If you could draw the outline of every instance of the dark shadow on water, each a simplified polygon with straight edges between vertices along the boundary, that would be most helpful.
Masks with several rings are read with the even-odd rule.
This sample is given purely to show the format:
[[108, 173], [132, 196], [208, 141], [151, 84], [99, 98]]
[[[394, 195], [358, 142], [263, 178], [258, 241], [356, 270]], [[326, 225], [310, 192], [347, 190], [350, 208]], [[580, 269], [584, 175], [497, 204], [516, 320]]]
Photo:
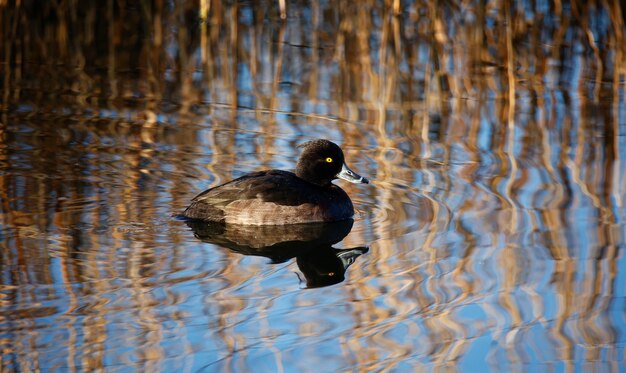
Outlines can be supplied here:
[[204, 242], [220, 246], [244, 255], [261, 256], [269, 258], [274, 264], [283, 263], [295, 257], [298, 266], [305, 278], [307, 287], [312, 288], [328, 286], [342, 282], [345, 278], [345, 273], [348, 267], [362, 254], [370, 250], [366, 247], [358, 247], [347, 249], [337, 249], [332, 246], [345, 238], [351, 231], [353, 224], [353, 220], [331, 223], [309, 224], [299, 224], [280, 226], [251, 226], [229, 225], [193, 220], [186, 220], [187, 225], [191, 228], [195, 236]]

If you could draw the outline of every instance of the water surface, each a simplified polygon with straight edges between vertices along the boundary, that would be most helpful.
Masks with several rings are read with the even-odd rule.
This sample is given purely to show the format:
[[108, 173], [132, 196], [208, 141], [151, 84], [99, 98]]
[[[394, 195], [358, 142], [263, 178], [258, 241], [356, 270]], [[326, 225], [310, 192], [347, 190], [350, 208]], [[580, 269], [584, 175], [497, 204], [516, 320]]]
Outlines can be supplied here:
[[[445, 5], [434, 2], [382, 4], [374, 2], [289, 4], [283, 21], [277, 3], [224, 5], [218, 2], [44, 3], [0, 3], [2, 18], [0, 156], [0, 340], [2, 370], [23, 371], [131, 370], [152, 371], [365, 371], [455, 368], [468, 371], [547, 370], [624, 370], [626, 342], [625, 176], [626, 130], [624, 11], [616, 4], [588, 2], [545, 5], [533, 2]], [[335, 182], [350, 194], [357, 210], [354, 222], [338, 226], [270, 231], [209, 231], [175, 218], [198, 192], [251, 171], [270, 168], [293, 169], [301, 143], [321, 136], [341, 144], [352, 169], [373, 181], [369, 186]]]

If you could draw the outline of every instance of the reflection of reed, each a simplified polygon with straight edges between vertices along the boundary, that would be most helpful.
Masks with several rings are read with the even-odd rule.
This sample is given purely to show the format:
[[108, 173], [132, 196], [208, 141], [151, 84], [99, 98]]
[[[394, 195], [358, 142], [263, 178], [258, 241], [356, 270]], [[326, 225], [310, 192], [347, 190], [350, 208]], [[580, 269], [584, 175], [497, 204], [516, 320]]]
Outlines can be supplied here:
[[[355, 365], [374, 370], [396, 366], [409, 357], [428, 356], [437, 364], [454, 366], [478, 337], [491, 334], [512, 365], [526, 359], [510, 342], [524, 338], [524, 325], [540, 320], [557, 350], [554, 360], [572, 361], [580, 344], [587, 360], [598, 359], [600, 344], [616, 340], [607, 313], [616, 288], [618, 255], [624, 239], [619, 231], [626, 185], [620, 124], [626, 72], [623, 10], [619, 2], [555, 2], [549, 11], [536, 5], [500, 3], [455, 5], [431, 1], [401, 5], [400, 1], [290, 5], [289, 12], [311, 11], [311, 18], [280, 20], [279, 2], [263, 2], [266, 7], [210, 1], [190, 2], [143, 1], [137, 6], [111, 0], [100, 5], [89, 2], [0, 2], [2, 112], [0, 147], [0, 190], [3, 225], [15, 230], [2, 238], [2, 264], [9, 267], [4, 285], [55, 284], [45, 238], [54, 231], [68, 309], [77, 310], [85, 296], [110, 292], [109, 278], [132, 278], [131, 291], [144, 334], [139, 355], [144, 365], [157, 370], [163, 359], [163, 335], [148, 281], [160, 272], [153, 263], [172, 263], [184, 254], [158, 256], [151, 250], [160, 243], [147, 234], [143, 242], [129, 245], [130, 236], [117, 229], [103, 248], [97, 226], [125, 226], [147, 221], [161, 222], [166, 212], [155, 208], [155, 201], [164, 199], [175, 212], [198, 187], [189, 180], [210, 176], [210, 185], [232, 177], [237, 152], [258, 135], [252, 151], [265, 168], [287, 153], [276, 139], [287, 133], [295, 138], [325, 135], [343, 138], [349, 159], [358, 159], [364, 147], [375, 164], [377, 189], [357, 198], [374, 224], [375, 243], [366, 266], [353, 268], [363, 281], [347, 284], [356, 329], [341, 346]], [[226, 290], [201, 289], [219, 310], [216, 323], [232, 367], [246, 360], [241, 348], [253, 344], [235, 322], [247, 307], [246, 300], [230, 291], [248, 277], [236, 255], [227, 255], [222, 276]], [[105, 367], [108, 307], [95, 303], [92, 314], [80, 319], [68, 311], [68, 366]], [[23, 332], [8, 349], [18, 356], [20, 367], [39, 361], [35, 345], [24, 342], [39, 332], [25, 311]], [[463, 305], [477, 305], [490, 321], [476, 327], [454, 311]], [[569, 213], [577, 209], [597, 215], [597, 222], [579, 221]], [[547, 296], [558, 303], [552, 320], [543, 320]], [[133, 250], [121, 269], [113, 266], [122, 246]], [[554, 268], [523, 268], [524, 259], [536, 265], [547, 259], [554, 262]], [[278, 366], [284, 357], [268, 338], [263, 346], [275, 354]], [[536, 290], [547, 272], [554, 279], [548, 290]], [[409, 332], [404, 342], [394, 338], [394, 330], [405, 326]], [[463, 237], [457, 248], [441, 242], [451, 235]], [[22, 121], [37, 134], [13, 133]], [[3, 291], [10, 300], [28, 296], [16, 290]], [[46, 120], [22, 114], [25, 110], [49, 115]], [[363, 241], [367, 234], [357, 231], [347, 242]], [[252, 126], [238, 108], [252, 109]], [[528, 294], [529, 306], [520, 301], [520, 293]], [[587, 244], [579, 242], [578, 230], [583, 230]], [[350, 194], [365, 193], [348, 186]], [[44, 268], [29, 261], [40, 258]], [[269, 303], [259, 313], [270, 314]], [[74, 228], [88, 223], [88, 231]], [[244, 141], [236, 135], [251, 133]]]

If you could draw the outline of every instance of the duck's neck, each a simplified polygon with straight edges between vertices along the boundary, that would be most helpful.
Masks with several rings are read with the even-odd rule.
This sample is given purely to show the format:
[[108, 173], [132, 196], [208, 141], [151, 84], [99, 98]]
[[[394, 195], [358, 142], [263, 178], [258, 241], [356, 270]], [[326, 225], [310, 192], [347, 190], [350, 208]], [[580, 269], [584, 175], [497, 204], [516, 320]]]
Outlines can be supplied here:
[[321, 179], [316, 176], [316, 171], [306, 167], [298, 161], [295, 172], [296, 176], [310, 183], [323, 187], [328, 187], [332, 185], [332, 179]]

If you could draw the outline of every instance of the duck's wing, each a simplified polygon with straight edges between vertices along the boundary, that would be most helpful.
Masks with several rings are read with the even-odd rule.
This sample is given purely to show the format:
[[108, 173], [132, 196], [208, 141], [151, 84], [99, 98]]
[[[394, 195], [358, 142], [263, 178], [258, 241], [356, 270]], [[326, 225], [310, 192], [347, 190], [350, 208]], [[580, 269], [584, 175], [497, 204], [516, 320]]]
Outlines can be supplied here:
[[290, 172], [278, 170], [270, 170], [268, 171], [261, 171], [245, 175], [222, 185], [206, 190], [195, 197], [190, 205], [185, 211], [183, 215], [189, 218], [217, 221], [224, 221], [224, 210], [233, 203], [248, 200], [256, 200], [264, 202], [270, 202], [281, 205], [292, 206], [308, 202], [314, 197], [310, 185]]
[[279, 170], [269, 170], [267, 171], [261, 171], [248, 174], [224, 184], [205, 191], [195, 197], [192, 202], [202, 202], [217, 206], [224, 206], [235, 200], [258, 199], [268, 202], [291, 205], [296, 204], [304, 197], [311, 194], [311, 185], [299, 178], [291, 172]]

